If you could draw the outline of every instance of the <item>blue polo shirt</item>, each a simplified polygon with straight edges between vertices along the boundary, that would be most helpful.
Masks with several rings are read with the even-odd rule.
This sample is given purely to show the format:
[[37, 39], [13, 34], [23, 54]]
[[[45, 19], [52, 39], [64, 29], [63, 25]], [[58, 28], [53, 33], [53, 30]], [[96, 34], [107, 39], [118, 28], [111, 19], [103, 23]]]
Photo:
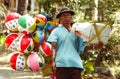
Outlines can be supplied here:
[[56, 63], [56, 67], [74, 67], [83, 69], [82, 61], [79, 54], [84, 51], [85, 44], [83, 40], [79, 37], [78, 37], [74, 34], [73, 33], [68, 31], [66, 28], [61, 25], [59, 26], [55, 29], [54, 29], [50, 35], [47, 40], [49, 42], [56, 42], [57, 44], [56, 59], [55, 58]]

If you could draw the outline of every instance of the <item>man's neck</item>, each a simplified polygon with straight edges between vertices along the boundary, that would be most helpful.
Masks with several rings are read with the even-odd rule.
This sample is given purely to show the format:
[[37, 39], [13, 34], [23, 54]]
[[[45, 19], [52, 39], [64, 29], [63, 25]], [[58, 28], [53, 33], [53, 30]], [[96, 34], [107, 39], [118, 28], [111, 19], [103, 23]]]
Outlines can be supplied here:
[[69, 31], [71, 31], [71, 24], [69, 23], [64, 23], [63, 26]]

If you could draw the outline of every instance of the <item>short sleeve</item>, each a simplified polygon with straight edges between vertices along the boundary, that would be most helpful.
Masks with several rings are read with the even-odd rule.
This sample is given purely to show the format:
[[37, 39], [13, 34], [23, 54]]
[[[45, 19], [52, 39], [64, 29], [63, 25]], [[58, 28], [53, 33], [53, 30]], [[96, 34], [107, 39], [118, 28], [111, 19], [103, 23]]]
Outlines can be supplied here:
[[80, 52], [84, 52], [85, 46], [86, 48], [86, 43], [82, 38], [78, 37], [79, 41], [78, 39], [79, 43], [79, 50]]
[[49, 36], [47, 40], [47, 41], [51, 43], [52, 42], [57, 42], [57, 33], [54, 29]]

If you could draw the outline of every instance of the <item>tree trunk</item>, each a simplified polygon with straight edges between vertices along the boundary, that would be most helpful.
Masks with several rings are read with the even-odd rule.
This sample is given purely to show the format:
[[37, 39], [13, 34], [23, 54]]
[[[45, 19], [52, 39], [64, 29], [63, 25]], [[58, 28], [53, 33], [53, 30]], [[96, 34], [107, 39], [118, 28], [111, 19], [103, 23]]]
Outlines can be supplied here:
[[4, 0], [0, 0], [0, 3], [4, 3]]
[[17, 12], [22, 15], [27, 11], [27, 6], [28, 0], [18, 0], [18, 3]]
[[29, 11], [31, 11], [31, 0], [28, 0], [28, 4], [27, 9]]
[[34, 8], [35, 4], [34, 6], [35, 0], [31, 0], [31, 11], [34, 11]]
[[99, 21], [102, 21], [100, 22], [104, 21], [104, 10], [102, 8], [99, 14]]
[[15, 0], [9, 0], [10, 10], [13, 11], [15, 10]]
[[93, 21], [98, 21], [98, 0], [94, 0], [94, 3], [95, 5], [92, 12], [93, 12], [92, 15], [93, 13], [92, 20]]

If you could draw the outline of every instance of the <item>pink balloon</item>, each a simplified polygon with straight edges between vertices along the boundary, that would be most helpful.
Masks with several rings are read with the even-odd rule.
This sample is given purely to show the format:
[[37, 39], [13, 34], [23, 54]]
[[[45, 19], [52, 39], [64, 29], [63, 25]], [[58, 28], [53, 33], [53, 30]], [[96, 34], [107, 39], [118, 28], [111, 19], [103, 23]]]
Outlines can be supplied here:
[[43, 57], [39, 57], [38, 54], [34, 53], [33, 53], [31, 54], [30, 54], [27, 60], [27, 63], [30, 69], [34, 71], [39, 71], [41, 69], [45, 62], [44, 63], [44, 58]]

